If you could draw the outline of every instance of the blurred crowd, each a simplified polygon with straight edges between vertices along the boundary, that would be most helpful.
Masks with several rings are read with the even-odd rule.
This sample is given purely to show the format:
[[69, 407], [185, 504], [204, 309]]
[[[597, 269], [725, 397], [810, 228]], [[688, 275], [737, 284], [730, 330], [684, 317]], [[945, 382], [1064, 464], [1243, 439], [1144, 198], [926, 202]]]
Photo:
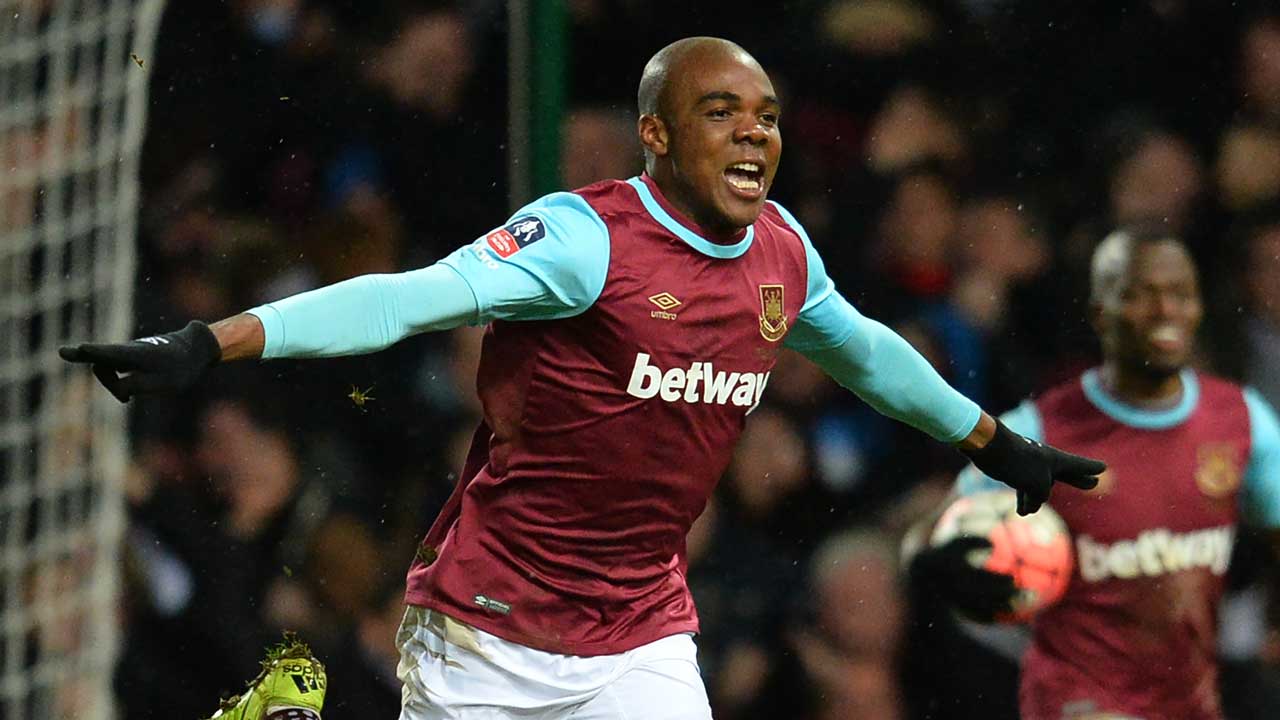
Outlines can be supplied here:
[[[564, 189], [640, 172], [633, 97], [644, 60], [671, 39], [704, 33], [736, 40], [763, 62], [783, 98], [784, 159], [772, 195], [804, 222], [837, 285], [863, 312], [896, 327], [966, 394], [996, 412], [1095, 363], [1099, 353], [1086, 319], [1086, 264], [1094, 243], [1119, 222], [1158, 221], [1186, 239], [1196, 253], [1210, 310], [1198, 366], [1251, 383], [1280, 407], [1280, 17], [1263, 4], [1161, 0], [1049, 3], [1008, 0], [799, 0], [771, 3], [568, 0], [568, 101], [562, 131]], [[168, 5], [153, 58], [134, 334], [173, 330], [191, 317], [212, 321], [272, 299], [365, 273], [420, 268], [503, 222], [512, 208], [507, 189], [507, 7], [500, 1], [229, 0]], [[134, 403], [124, 652], [116, 683], [126, 717], [199, 717], [253, 674], [263, 647], [288, 627], [308, 638], [331, 667], [326, 720], [397, 717], [394, 641], [405, 572], [419, 540], [452, 487], [478, 414], [473, 387], [480, 329], [416, 337], [375, 356], [218, 368], [212, 383], [187, 397]], [[688, 538], [691, 581], [701, 614], [700, 661], [718, 719], [1015, 718], [1016, 664], [1009, 654], [972, 639], [927, 597], [913, 597], [900, 579], [898, 540], [908, 525], [941, 502], [962, 459], [955, 451], [876, 414], [797, 355], [785, 355], [713, 501]], [[1226, 704], [1234, 720], [1262, 717], [1280, 682], [1280, 632], [1269, 568], [1244, 535], [1223, 633]]]

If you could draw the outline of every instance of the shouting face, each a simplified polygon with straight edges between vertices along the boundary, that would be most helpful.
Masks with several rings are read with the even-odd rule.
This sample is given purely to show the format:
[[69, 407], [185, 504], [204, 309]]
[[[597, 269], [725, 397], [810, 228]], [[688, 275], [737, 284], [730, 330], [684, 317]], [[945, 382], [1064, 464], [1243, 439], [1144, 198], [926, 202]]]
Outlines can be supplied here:
[[650, 172], [670, 202], [710, 234], [724, 237], [752, 224], [762, 209], [778, 165], [781, 151], [781, 138], [778, 126], [780, 106], [769, 78], [753, 57], [731, 44], [710, 42], [692, 46], [672, 59], [665, 75], [656, 113], [645, 113], [640, 120], [640, 136], [651, 156]]

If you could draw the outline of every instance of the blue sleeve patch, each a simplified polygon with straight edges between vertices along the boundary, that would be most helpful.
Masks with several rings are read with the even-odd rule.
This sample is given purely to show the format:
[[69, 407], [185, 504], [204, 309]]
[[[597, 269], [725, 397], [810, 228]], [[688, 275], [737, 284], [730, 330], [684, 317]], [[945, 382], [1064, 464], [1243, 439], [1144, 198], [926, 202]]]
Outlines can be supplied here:
[[[1026, 400], [1013, 409], [1001, 415], [1000, 418], [1009, 429], [1019, 434], [1034, 440], [1043, 442], [1043, 427], [1039, 411], [1032, 401]], [[962, 496], [982, 492], [1009, 489], [1009, 486], [991, 478], [979, 471], [973, 465], [969, 465], [960, 472], [956, 480], [955, 493]]]
[[795, 217], [780, 204], [773, 202], [772, 204], [790, 227], [797, 233], [803, 242], [806, 254], [807, 278], [806, 296], [796, 323], [784, 342], [787, 347], [800, 352], [823, 350], [841, 346], [852, 334], [856, 326], [856, 311], [835, 289], [834, 284], [826, 272], [824, 264], [803, 227]]
[[1275, 528], [1280, 527], [1280, 423], [1273, 408], [1253, 388], [1245, 388], [1244, 396], [1250, 420], [1251, 450], [1249, 461], [1246, 468], [1242, 493], [1243, 513], [1249, 521], [1262, 527]]
[[576, 194], [562, 192], [548, 195], [522, 208], [506, 223], [439, 261], [455, 270], [470, 286], [478, 306], [477, 321], [481, 324], [497, 319], [514, 320], [542, 320], [572, 317], [586, 311], [598, 298], [607, 277], [610, 249], [608, 228], [586, 201]]

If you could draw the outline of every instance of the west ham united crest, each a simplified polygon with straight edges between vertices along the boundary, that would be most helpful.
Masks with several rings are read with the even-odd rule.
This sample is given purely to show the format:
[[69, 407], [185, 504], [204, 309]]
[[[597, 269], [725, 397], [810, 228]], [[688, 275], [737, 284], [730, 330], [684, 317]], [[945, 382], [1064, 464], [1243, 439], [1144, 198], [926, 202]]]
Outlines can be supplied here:
[[1241, 481], [1241, 470], [1236, 447], [1229, 443], [1206, 443], [1197, 448], [1197, 459], [1198, 463], [1195, 475], [1197, 486], [1207, 496], [1216, 498], [1225, 496], [1238, 488]]
[[783, 338], [787, 331], [787, 322], [784, 307], [784, 286], [780, 284], [759, 285], [760, 298], [762, 311], [760, 317], [760, 332], [765, 339], [771, 342], [775, 342]]

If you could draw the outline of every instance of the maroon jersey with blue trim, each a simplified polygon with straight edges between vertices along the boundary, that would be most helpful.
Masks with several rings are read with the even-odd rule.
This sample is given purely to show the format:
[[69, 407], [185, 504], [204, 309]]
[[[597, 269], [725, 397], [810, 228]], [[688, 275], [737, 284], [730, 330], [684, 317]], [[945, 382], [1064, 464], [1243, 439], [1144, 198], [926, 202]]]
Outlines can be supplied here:
[[[770, 204], [752, 227], [754, 238], [743, 254], [726, 259], [703, 254], [654, 219], [631, 184], [609, 180], [576, 191], [602, 219], [609, 232], [610, 254], [606, 282], [596, 302], [582, 314], [552, 321], [492, 322], [485, 333], [478, 382], [484, 417], [455, 491], [431, 529], [409, 574], [408, 602], [440, 611], [507, 640], [552, 652], [580, 655], [614, 654], [675, 633], [697, 631], [697, 616], [685, 581], [684, 538], [727, 464], [748, 412], [758, 403], [785, 337], [806, 299], [807, 272], [805, 243]], [[668, 215], [680, 218], [646, 177], [644, 181]]]
[[1087, 395], [1083, 383], [1074, 382], [1055, 389], [1036, 401], [1046, 443], [1107, 462], [1108, 470], [1095, 490], [1085, 493], [1069, 488], [1055, 488], [1050, 503], [1071, 528], [1077, 554], [1076, 570], [1064, 599], [1037, 616], [1033, 643], [1023, 662], [1021, 703], [1026, 720], [1054, 720], [1103, 712], [1154, 720], [1217, 720], [1221, 718], [1215, 661], [1217, 613], [1237, 523], [1241, 480], [1250, 455], [1250, 419], [1240, 387], [1197, 373], [1200, 399], [1186, 419], [1167, 427], [1145, 428], [1122, 423], [1102, 411]]

